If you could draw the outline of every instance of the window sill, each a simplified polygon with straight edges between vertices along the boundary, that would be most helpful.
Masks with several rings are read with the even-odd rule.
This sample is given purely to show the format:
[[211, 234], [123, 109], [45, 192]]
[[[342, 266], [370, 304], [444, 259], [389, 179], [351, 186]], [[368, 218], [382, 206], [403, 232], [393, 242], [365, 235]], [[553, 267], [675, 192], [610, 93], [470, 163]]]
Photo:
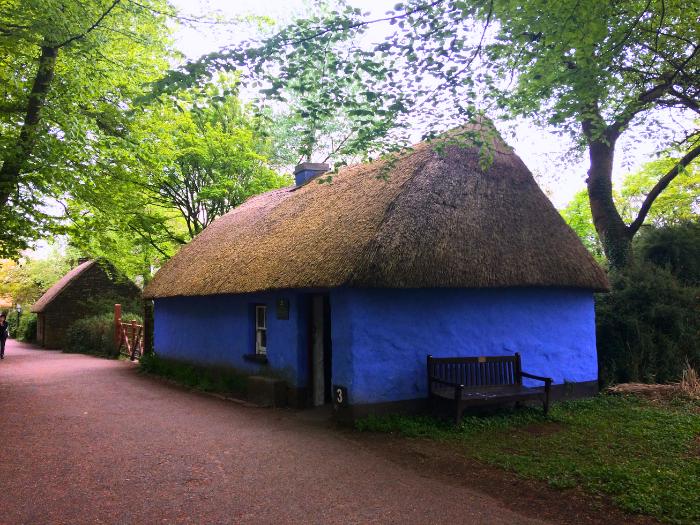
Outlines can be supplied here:
[[268, 359], [266, 355], [260, 354], [246, 354], [242, 357], [247, 361], [254, 362], [261, 364], [266, 364], [268, 363]]

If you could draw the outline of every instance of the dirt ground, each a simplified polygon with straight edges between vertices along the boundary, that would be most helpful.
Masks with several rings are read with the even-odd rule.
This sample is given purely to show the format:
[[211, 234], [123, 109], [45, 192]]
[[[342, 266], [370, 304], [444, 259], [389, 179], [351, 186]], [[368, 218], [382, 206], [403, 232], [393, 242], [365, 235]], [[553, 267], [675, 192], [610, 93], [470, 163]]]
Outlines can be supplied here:
[[41, 350], [9, 340], [5, 360], [0, 361], [0, 524], [81, 523], [469, 523], [619, 523], [632, 521], [603, 502], [594, 502], [580, 495], [557, 492], [513, 478], [499, 471], [460, 461], [458, 452], [419, 443], [340, 430], [306, 412], [252, 408], [189, 391], [139, 374], [133, 363]]

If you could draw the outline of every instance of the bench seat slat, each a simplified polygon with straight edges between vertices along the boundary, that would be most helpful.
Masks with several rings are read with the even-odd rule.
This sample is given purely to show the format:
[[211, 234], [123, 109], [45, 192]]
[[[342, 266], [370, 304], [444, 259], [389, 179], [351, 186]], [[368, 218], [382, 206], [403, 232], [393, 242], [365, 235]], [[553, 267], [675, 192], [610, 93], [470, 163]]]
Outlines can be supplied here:
[[[510, 396], [515, 396], [519, 398], [526, 397], [538, 397], [544, 394], [545, 392], [543, 387], [537, 387], [531, 388], [522, 387], [515, 389], [488, 388], [480, 389], [466, 389], [462, 391], [462, 399], [467, 400], [504, 398]], [[448, 399], [454, 399], [455, 393], [454, 388], [441, 385], [433, 388], [433, 395]]]

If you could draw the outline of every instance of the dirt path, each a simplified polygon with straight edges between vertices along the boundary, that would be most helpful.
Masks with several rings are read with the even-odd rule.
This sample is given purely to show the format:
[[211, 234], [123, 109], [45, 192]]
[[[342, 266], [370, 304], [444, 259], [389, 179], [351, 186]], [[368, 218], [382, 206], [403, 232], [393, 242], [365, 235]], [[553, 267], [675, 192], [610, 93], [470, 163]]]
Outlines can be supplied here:
[[395, 463], [335, 431], [304, 421], [296, 413], [244, 407], [180, 389], [140, 375], [132, 363], [40, 350], [8, 340], [6, 359], [0, 362], [0, 523], [437, 523], [542, 523], [509, 510], [498, 500], [462, 486], [430, 478]]

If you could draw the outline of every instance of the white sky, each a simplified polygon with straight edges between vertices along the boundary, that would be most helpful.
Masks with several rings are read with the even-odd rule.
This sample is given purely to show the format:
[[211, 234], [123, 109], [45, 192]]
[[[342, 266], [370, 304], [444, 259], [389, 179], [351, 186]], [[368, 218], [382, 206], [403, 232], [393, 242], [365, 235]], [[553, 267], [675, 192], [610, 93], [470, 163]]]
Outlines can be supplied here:
[[[563, 166], [554, 162], [570, 149], [570, 143], [565, 139], [524, 121], [512, 123], [510, 129], [499, 124], [504, 139], [515, 148], [516, 152], [535, 175], [541, 187], [558, 208], [563, 208], [576, 192], [584, 188], [587, 167], [586, 156], [568, 158]], [[288, 21], [297, 15], [308, 14], [311, 4], [310, 0], [169, 0], [179, 10], [181, 16], [205, 16], [211, 19], [231, 19], [237, 16], [251, 14], [269, 17], [281, 22]], [[193, 24], [193, 27], [179, 27], [175, 34], [175, 45], [187, 58], [192, 59], [235, 43], [244, 37], [236, 26], [221, 24]], [[626, 155], [618, 154], [614, 172], [617, 182], [629, 171], [633, 171], [651, 158], [643, 152], [654, 151], [653, 145], [635, 144]], [[396, 4], [398, 0], [349, 0], [352, 5], [370, 13], [375, 17], [382, 15]], [[368, 33], [371, 40], [378, 41], [383, 37], [381, 26], [374, 26]], [[45, 243], [40, 242], [35, 251], [41, 255], [45, 250]]]
[[[574, 194], [585, 187], [584, 181], [587, 167], [585, 159], [573, 159], [564, 166], [554, 166], [553, 161], [556, 156], [566, 152], [569, 148], [569, 141], [524, 122], [514, 123], [515, 134], [504, 133], [504, 137], [533, 172], [545, 191], [557, 207], [564, 207]], [[215, 13], [219, 16], [229, 18], [239, 15], [251, 14], [268, 16], [283, 21], [308, 12], [308, 1], [302, 0], [170, 0], [178, 8], [183, 16], [202, 16], [208, 13]], [[175, 46], [189, 58], [195, 58], [234, 43], [240, 38], [234, 27], [225, 25], [219, 26], [200, 24], [195, 27], [179, 28], [175, 35]], [[351, 4], [364, 10], [371, 12], [373, 16], [382, 15], [396, 4], [396, 0], [351, 0]], [[381, 40], [381, 33], [377, 33], [375, 40]], [[617, 172], [622, 173], [622, 169], [618, 167]]]

